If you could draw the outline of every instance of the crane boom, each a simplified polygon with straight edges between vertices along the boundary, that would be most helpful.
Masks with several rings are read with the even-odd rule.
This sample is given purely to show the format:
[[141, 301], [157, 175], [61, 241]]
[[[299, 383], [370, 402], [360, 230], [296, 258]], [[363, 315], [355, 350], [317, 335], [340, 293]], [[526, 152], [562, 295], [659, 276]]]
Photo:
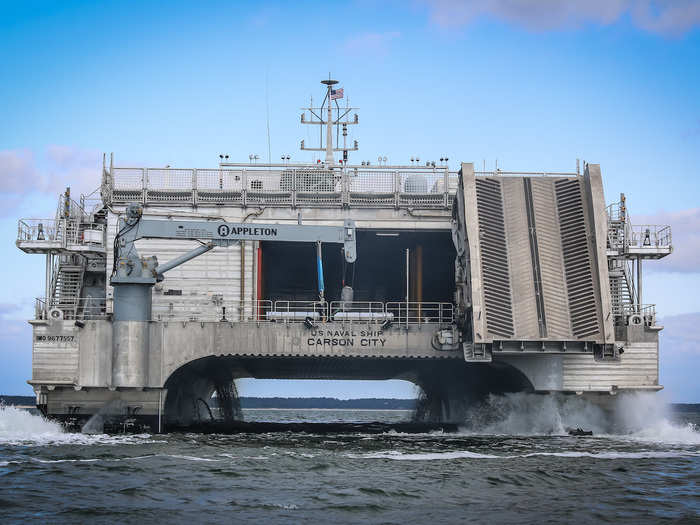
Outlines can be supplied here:
[[[227, 222], [221, 219], [207, 220], [167, 220], [143, 218], [142, 207], [137, 204], [131, 204], [127, 208], [125, 217], [119, 219], [114, 248], [114, 272], [111, 280], [111, 284], [147, 284], [162, 279], [163, 273], [217, 246], [226, 246], [246, 240], [260, 241], [310, 242], [343, 244], [343, 251], [346, 262], [353, 263], [356, 259], [356, 238], [354, 221], [346, 219], [343, 226], [332, 226], [276, 224], [251, 224]], [[155, 257], [140, 257], [134, 244], [138, 239], [152, 238], [209, 241], [203, 245], [160, 266]]]
[[[148, 321], [151, 313], [151, 288], [157, 282], [163, 280], [163, 273], [219, 246], [228, 246], [245, 240], [299, 242], [334, 243], [343, 245], [343, 253], [346, 261], [352, 263], [356, 261], [356, 234], [354, 221], [346, 219], [343, 226], [334, 226], [230, 223], [220, 219], [191, 221], [143, 218], [143, 210], [140, 204], [131, 204], [127, 207], [125, 216], [119, 219], [117, 234], [114, 241], [114, 252], [113, 271], [110, 283], [114, 288], [114, 321]], [[140, 256], [135, 245], [136, 240], [145, 238], [195, 240], [202, 241], [202, 245], [161, 265], [155, 256], [145, 257]], [[321, 261], [319, 256], [319, 292], [323, 301], [323, 282]]]

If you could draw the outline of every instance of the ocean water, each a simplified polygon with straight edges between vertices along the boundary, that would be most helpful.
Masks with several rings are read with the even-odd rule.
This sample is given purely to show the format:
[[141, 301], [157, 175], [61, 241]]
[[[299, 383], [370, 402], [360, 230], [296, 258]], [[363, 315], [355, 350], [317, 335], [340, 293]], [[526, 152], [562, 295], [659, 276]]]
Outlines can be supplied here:
[[[97, 523], [219, 523], [223, 522], [304, 523], [462, 523], [627, 523], [700, 522], [700, 410], [671, 412], [654, 396], [631, 396], [615, 418], [580, 400], [519, 394], [493, 398], [471, 411], [459, 432], [414, 434], [386, 433], [317, 434], [291, 433], [220, 435], [181, 434], [113, 436], [63, 433], [58, 425], [13, 407], [0, 408], [0, 522]], [[245, 419], [263, 421], [301, 421], [396, 422], [410, 420], [410, 411], [306, 410], [246, 410]], [[570, 437], [565, 429], [578, 426], [596, 431], [594, 437]]]

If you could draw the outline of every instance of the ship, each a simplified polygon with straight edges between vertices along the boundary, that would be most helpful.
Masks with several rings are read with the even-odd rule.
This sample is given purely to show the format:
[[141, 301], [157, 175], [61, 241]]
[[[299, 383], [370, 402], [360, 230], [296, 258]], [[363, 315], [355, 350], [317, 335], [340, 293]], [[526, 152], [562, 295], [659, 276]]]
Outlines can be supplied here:
[[662, 258], [673, 252], [670, 226], [633, 224], [624, 194], [612, 205], [605, 202], [600, 165], [583, 161], [569, 172], [482, 170], [466, 160], [453, 171], [446, 157], [388, 165], [387, 160], [351, 162], [360, 144], [348, 137], [359, 118], [335, 80], [322, 80], [322, 104], [303, 107], [299, 123], [319, 129], [317, 147], [301, 142], [301, 150], [317, 155], [311, 162], [294, 162], [285, 154], [277, 164], [250, 154], [248, 162], [236, 163], [223, 154], [214, 168], [122, 166], [104, 154], [98, 197], [60, 195], [55, 218], [18, 220], [17, 248], [46, 257], [44, 296], [36, 299], [32, 344], [32, 385], [40, 412], [78, 429], [88, 424], [163, 432], [216, 419], [235, 419], [236, 378], [407, 380], [416, 384], [423, 394], [416, 417], [424, 421], [459, 422], [470, 405], [493, 393], [520, 392], [580, 396], [608, 406], [626, 392], [659, 391], [659, 327], [654, 305], [643, 302], [643, 262]]

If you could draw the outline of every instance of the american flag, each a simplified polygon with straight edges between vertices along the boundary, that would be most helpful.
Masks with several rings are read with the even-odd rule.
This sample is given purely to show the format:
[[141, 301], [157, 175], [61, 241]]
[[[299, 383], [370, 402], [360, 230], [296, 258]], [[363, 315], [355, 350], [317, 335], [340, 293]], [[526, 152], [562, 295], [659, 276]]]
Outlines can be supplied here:
[[339, 99], [343, 98], [344, 94], [343, 88], [339, 88], [341, 89], [331, 89], [331, 94], [330, 99], [332, 100]]

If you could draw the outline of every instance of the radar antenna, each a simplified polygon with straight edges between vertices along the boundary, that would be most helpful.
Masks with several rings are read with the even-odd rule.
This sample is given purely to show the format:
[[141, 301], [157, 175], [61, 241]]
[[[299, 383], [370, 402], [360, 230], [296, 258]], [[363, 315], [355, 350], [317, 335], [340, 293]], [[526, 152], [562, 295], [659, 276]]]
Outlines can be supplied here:
[[[360, 108], [350, 107], [348, 98], [344, 96], [343, 88], [338, 89], [334, 88], [338, 81], [331, 79], [329, 74], [329, 79], [320, 81], [326, 86], [326, 93], [320, 107], [314, 107], [312, 98], [309, 107], [302, 108], [301, 124], [319, 125], [319, 147], [307, 147], [304, 140], [301, 141], [301, 151], [326, 151], [325, 163], [332, 166], [335, 162], [333, 152], [343, 152], [342, 163], [347, 163], [349, 151], [358, 151], [358, 141], [354, 139], [352, 147], [347, 145], [348, 126], [358, 124], [359, 120], [357, 113], [354, 113], [352, 121], [349, 117], [350, 113]], [[346, 107], [341, 107], [337, 101], [345, 97]], [[336, 133], [335, 148], [333, 144], [333, 126]], [[323, 135], [323, 125], [326, 125], [326, 137], [324, 142]], [[340, 135], [342, 129], [343, 146], [340, 147]], [[327, 118], [322, 118], [325, 110]], [[335, 119], [333, 115], [335, 111]]]

